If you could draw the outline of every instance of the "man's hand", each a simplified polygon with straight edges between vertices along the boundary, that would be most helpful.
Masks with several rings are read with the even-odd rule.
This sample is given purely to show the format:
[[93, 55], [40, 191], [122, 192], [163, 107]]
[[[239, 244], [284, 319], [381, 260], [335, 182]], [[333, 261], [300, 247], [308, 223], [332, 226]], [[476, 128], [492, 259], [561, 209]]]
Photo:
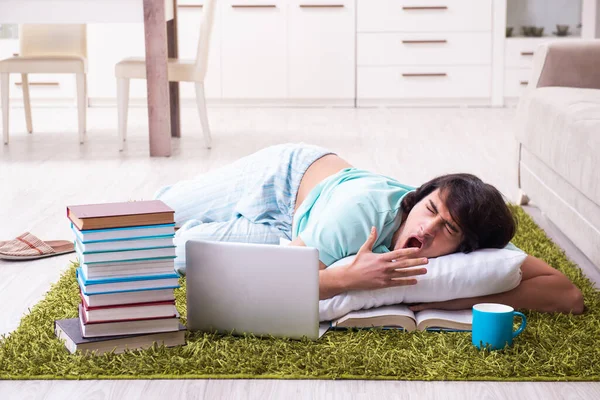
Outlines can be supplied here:
[[374, 226], [367, 240], [360, 249], [354, 261], [350, 265], [339, 268], [344, 268], [342, 279], [347, 290], [364, 290], [385, 288], [395, 286], [413, 285], [417, 283], [417, 279], [405, 279], [407, 278], [422, 275], [427, 273], [426, 268], [410, 268], [428, 264], [428, 258], [417, 258], [411, 257], [420, 249], [416, 248], [411, 248], [401, 249], [382, 254], [377, 254], [372, 252], [373, 246], [377, 238], [377, 232]]

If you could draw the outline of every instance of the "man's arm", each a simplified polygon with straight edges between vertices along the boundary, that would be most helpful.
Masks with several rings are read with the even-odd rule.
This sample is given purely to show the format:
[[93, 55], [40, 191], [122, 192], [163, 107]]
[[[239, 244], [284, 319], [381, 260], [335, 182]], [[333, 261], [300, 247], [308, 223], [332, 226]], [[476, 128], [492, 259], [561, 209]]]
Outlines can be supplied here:
[[[326, 266], [323, 262], [319, 261], [320, 268], [319, 275], [319, 298], [322, 300], [335, 296], [348, 290], [344, 283], [343, 277], [339, 276], [342, 270], [338, 268], [326, 269]], [[296, 238], [287, 245], [296, 246], [305, 246], [305, 244], [300, 237]]]
[[488, 302], [505, 304], [517, 309], [528, 309], [543, 312], [557, 312], [579, 314], [583, 313], [584, 305], [583, 296], [581, 292], [566, 276], [543, 261], [532, 256], [528, 256], [521, 267], [522, 275], [522, 281], [515, 289], [502, 293], [479, 297], [459, 299], [442, 302], [419, 304], [410, 308], [414, 311], [433, 308], [448, 309], [470, 309], [474, 304]]

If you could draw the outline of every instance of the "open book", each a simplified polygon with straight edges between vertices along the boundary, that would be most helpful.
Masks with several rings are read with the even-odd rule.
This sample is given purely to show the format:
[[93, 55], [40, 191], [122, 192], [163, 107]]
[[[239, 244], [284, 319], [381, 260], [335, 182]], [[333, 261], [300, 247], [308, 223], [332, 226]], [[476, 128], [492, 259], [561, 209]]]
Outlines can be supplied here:
[[424, 330], [446, 330], [469, 331], [472, 329], [472, 310], [466, 310], [453, 311], [432, 309], [420, 311], [415, 313], [404, 305], [393, 305], [355, 311], [349, 313], [331, 322], [331, 328], [359, 328], [382, 327], [402, 328], [407, 331]]

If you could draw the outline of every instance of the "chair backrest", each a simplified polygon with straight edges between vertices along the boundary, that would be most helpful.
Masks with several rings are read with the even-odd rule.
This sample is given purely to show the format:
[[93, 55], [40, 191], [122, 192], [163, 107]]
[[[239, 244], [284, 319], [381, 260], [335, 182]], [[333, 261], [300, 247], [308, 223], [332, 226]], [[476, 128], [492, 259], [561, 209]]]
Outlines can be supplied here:
[[217, 3], [217, 0], [205, 0], [203, 6], [203, 12], [198, 43], [195, 66], [197, 76], [200, 80], [204, 80], [206, 74], [210, 47], [211, 35], [213, 28]]
[[32, 56], [55, 55], [87, 57], [87, 45], [86, 24], [24, 24], [19, 26], [20, 55], [25, 56]]

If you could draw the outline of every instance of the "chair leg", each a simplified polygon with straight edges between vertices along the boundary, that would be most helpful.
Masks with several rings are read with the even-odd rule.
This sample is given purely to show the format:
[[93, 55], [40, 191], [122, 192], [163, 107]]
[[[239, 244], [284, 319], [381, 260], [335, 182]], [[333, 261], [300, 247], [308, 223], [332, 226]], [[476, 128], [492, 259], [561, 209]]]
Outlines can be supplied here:
[[526, 205], [528, 204], [530, 200], [528, 196], [524, 193], [522, 189], [519, 189], [518, 192], [516, 202], [517, 205]]
[[78, 122], [79, 138], [80, 144], [84, 143], [86, 127], [86, 115], [85, 92], [85, 73], [76, 73], [77, 100], [78, 118]]
[[195, 85], [197, 105], [202, 127], [206, 148], [211, 149], [211, 135], [210, 131], [206, 105], [204, 86], [203, 83], [196, 83]]
[[122, 151], [124, 147], [124, 141], [126, 140], [127, 128], [128, 111], [129, 103], [129, 94], [130, 80], [126, 78], [117, 78], [117, 91], [118, 113], [118, 130], [119, 146], [119, 150]]
[[28, 74], [21, 74], [22, 87], [23, 93], [24, 104], [27, 130], [29, 133], [33, 133], [32, 124], [32, 115], [31, 110], [30, 93], [28, 79]]
[[88, 88], [87, 80], [87, 76], [88, 75], [84, 74], [83, 84], [84, 88], [84, 98], [83, 102], [85, 111], [84, 116], [84, 123], [83, 125], [84, 133], [87, 137], [87, 108], [89, 107]]
[[9, 84], [9, 73], [0, 73], [0, 84], [2, 113], [3, 125], [3, 140], [4, 144], [8, 144], [9, 140]]

